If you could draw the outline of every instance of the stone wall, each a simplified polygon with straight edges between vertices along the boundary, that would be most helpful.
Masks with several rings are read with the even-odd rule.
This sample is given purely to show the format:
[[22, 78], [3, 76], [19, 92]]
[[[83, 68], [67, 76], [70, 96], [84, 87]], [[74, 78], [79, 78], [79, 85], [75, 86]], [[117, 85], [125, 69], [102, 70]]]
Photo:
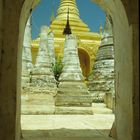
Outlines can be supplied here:
[[[3, 140], [19, 140], [20, 138], [20, 94], [21, 88], [20, 89], [21, 78], [20, 80], [21, 74], [21, 53], [23, 41], [23, 37], [25, 26], [26, 21], [29, 16], [29, 12], [32, 7], [33, 1], [28, 1], [28, 8], [26, 4], [26, 11], [24, 11], [25, 17], [24, 15], [24, 20], [20, 23], [21, 10], [23, 5], [23, 1], [21, 0], [16, 0], [10, 1], [0, 0], [0, 10], [2, 10], [0, 13], [0, 19], [2, 16], [2, 20], [0, 20], [0, 38], [2, 37], [2, 39], [0, 39], [0, 47], [1, 52], [0, 65], [0, 96], [1, 94], [0, 103], [0, 139]], [[22, 28], [19, 29], [19, 28], [22, 24]]]
[[134, 115], [133, 113], [134, 120], [133, 124], [134, 128], [133, 139], [136, 140], [140, 139], [140, 132], [139, 134], [140, 130], [139, 126], [140, 122], [140, 107], [139, 98], [140, 100], [139, 91], [139, 61], [135, 61], [138, 60], [139, 60], [139, 41], [138, 43], [139, 37], [139, 26], [138, 24], [134, 24], [133, 27], [133, 32], [134, 38], [133, 47], [134, 45], [133, 54], [134, 57], [133, 61], [134, 65], [133, 72], [134, 76], [133, 81], [134, 82], [133, 85], [134, 94], [133, 95], [133, 111]]
[[[2, 8], [3, 2], [4, 1], [0, 0], [0, 14], [1, 12], [0, 17], [0, 46], [3, 46], [2, 45], [2, 32], [1, 34], [2, 30], [2, 22], [3, 14], [2, 16], [3, 12], [2, 14], [3, 10], [3, 6]], [[3, 48], [0, 47], [0, 62], [1, 60], [1, 51], [2, 53], [1, 49]]]
[[0, 66], [0, 96], [1, 94], [0, 103], [0, 139], [4, 140], [8, 140], [10, 139], [12, 140], [19, 139], [20, 129], [20, 108], [19, 104], [20, 100], [18, 97], [20, 95], [16, 94], [20, 91], [18, 91], [17, 78], [17, 55], [18, 49], [14, 46], [18, 46], [18, 38], [19, 28], [19, 21], [21, 9], [21, 1], [17, 1], [15, 0], [13, 1], [0, 1], [0, 7], [2, 7], [2, 11], [0, 14], [0, 18], [2, 15], [2, 21], [0, 21], [0, 33], [0, 37], [2, 37], [0, 44], [1, 51]]

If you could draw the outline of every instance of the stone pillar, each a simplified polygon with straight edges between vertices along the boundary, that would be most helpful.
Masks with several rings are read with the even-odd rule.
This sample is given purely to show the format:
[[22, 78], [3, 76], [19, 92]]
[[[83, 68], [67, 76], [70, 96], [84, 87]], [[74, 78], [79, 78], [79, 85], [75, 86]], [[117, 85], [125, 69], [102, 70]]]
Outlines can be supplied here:
[[77, 45], [77, 41], [76, 36], [72, 35], [67, 35], [65, 41], [64, 55], [63, 62], [64, 66], [63, 71], [60, 77], [60, 83], [58, 88], [58, 92], [56, 97], [55, 104], [57, 106], [91, 106], [91, 98], [89, 95], [89, 93], [85, 83], [84, 82], [84, 78], [81, 71], [79, 59], [78, 54]]
[[112, 109], [114, 108], [115, 89], [114, 84], [114, 52], [113, 39], [112, 30], [112, 26], [110, 22], [107, 17], [107, 19], [104, 32], [103, 35], [103, 37], [101, 41], [101, 44], [97, 53], [95, 63], [93, 69], [93, 73], [89, 78], [89, 90], [93, 97], [93, 102], [105, 102], [107, 106], [108, 107]]
[[25, 30], [23, 43], [22, 56], [22, 88], [28, 87], [26, 86], [29, 85], [30, 81], [30, 72], [33, 67], [32, 63], [31, 48], [30, 46], [31, 42], [31, 29], [30, 20], [30, 16], [29, 18], [26, 25]]
[[33, 91], [39, 93], [39, 92], [43, 93], [54, 92], [56, 91], [56, 84], [54, 76], [52, 70], [51, 58], [49, 52], [47, 41], [48, 37], [47, 39], [47, 32], [49, 28], [47, 26], [43, 26], [41, 27], [40, 40], [40, 44], [38, 53], [35, 66], [32, 72], [32, 85], [33, 87], [37, 87], [38, 88], [34, 88]]
[[54, 35], [52, 31], [48, 33], [48, 47], [51, 59], [51, 62], [54, 63], [55, 63], [55, 58], [54, 45]]

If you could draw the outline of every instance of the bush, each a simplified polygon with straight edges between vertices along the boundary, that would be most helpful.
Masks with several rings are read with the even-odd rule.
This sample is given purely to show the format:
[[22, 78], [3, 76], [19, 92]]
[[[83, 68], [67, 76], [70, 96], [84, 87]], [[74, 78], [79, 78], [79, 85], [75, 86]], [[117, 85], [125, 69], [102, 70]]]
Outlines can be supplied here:
[[52, 68], [54, 75], [55, 78], [57, 82], [59, 82], [59, 78], [61, 74], [63, 69], [62, 58], [63, 57], [56, 57], [56, 59], [55, 63], [52, 64]]

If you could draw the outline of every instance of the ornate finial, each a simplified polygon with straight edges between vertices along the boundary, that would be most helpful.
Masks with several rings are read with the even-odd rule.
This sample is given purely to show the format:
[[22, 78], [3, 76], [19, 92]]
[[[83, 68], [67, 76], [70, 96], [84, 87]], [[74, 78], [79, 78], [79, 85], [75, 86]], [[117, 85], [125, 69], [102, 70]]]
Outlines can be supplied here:
[[111, 21], [112, 23], [110, 16], [108, 15], [106, 15], [106, 21], [104, 29], [104, 33], [103, 34], [104, 36], [111, 35], [112, 37], [112, 25]]
[[54, 11], [52, 11], [52, 14], [50, 18], [50, 25], [52, 23], [55, 18]]
[[69, 7], [68, 9], [67, 18], [67, 22], [63, 32], [64, 35], [68, 35], [72, 34], [71, 31], [71, 30], [69, 22]]
[[100, 23], [100, 35], [102, 35], [103, 31], [102, 23]]
[[50, 18], [50, 25], [52, 23], [55, 18], [54, 10], [55, 11], [54, 5], [54, 1], [53, 0], [52, 7], [52, 14]]

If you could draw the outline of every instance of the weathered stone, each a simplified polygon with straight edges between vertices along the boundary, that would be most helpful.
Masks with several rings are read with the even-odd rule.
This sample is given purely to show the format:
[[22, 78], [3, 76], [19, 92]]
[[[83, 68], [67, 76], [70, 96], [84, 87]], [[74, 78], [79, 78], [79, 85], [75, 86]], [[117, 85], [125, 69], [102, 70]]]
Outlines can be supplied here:
[[63, 61], [64, 66], [63, 71], [60, 77], [60, 82], [57, 95], [56, 97], [55, 104], [57, 106], [91, 106], [91, 99], [87, 88], [85, 83], [84, 82], [84, 77], [83, 77], [78, 56], [77, 47], [77, 40], [75, 36], [73, 35], [68, 35], [70, 36], [66, 36], [64, 52], [64, 56]]
[[27, 22], [25, 30], [24, 37], [23, 47], [26, 55], [27, 63], [27, 67], [30, 71], [33, 67], [32, 62], [31, 47], [31, 39], [32, 41], [31, 32], [31, 18], [30, 16]]
[[48, 34], [48, 39], [47, 37], [48, 43], [48, 47], [50, 55], [51, 61], [51, 63], [55, 63], [55, 59], [54, 46], [54, 35], [52, 31], [51, 30]]
[[94, 114], [93, 110], [93, 106], [92, 108], [90, 107], [55, 107], [55, 114], [59, 114], [63, 115], [61, 114], [69, 115], [67, 114], [74, 115], [88, 115], [86, 114], [90, 115], [93, 115]]
[[[139, 1], [137, 0], [132, 1], [128, 0], [116, 0], [110, 1], [100, 0], [94, 0], [108, 13], [112, 15], [113, 21], [113, 26], [115, 41], [115, 49], [116, 69], [116, 81], [118, 85], [116, 88], [117, 93], [116, 100], [116, 112], [115, 116], [116, 122], [117, 140], [139, 140], [140, 138], [139, 127], [140, 129], [139, 116], [139, 30], [138, 9]], [[24, 26], [30, 11], [33, 7], [35, 1], [29, 0], [24, 1], [22, 0], [0, 0], [0, 63], [0, 92], [1, 96], [0, 101], [0, 137], [1, 140], [19, 140], [20, 134], [20, 78], [21, 58], [19, 54], [21, 54], [21, 50]], [[89, 124], [95, 124], [94, 120]], [[32, 117], [27, 120], [30, 120], [34, 117], [30, 116]], [[35, 137], [32, 138], [35, 139]]]
[[[37, 57], [35, 66], [31, 74], [32, 74], [32, 77], [31, 82], [33, 87], [36, 87], [34, 91], [37, 92], [35, 91], [41, 92], [43, 91], [47, 93], [50, 92], [54, 92], [55, 94], [56, 90], [56, 83], [53, 72], [52, 71], [52, 63], [51, 58], [52, 56], [50, 58], [50, 53], [52, 54], [52, 49], [49, 48], [51, 47], [53, 47], [51, 42], [50, 44], [49, 42], [49, 46], [51, 43], [51, 45], [52, 46], [48, 47], [48, 37], [47, 35], [49, 28], [45, 26], [42, 26], [41, 29], [40, 40], [40, 44], [39, 51]], [[53, 39], [52, 37], [51, 39]]]
[[31, 50], [31, 45], [30, 47], [31, 39], [31, 29], [30, 20], [30, 16], [29, 18], [26, 25], [25, 30], [23, 43], [22, 56], [22, 83], [21, 81], [22, 85], [22, 88], [24, 88], [23, 91], [28, 85], [29, 87], [30, 79], [30, 72], [33, 67], [32, 63]]
[[33, 90], [33, 93], [31, 94], [27, 93], [23, 94], [21, 98], [22, 100], [21, 113], [25, 115], [32, 115], [32, 114], [36, 115], [47, 114], [45, 115], [50, 114], [54, 114], [55, 110], [54, 98], [51, 93], [49, 94], [45, 94], [41, 91], [37, 92], [42, 94], [36, 94]]
[[[30, 86], [29, 86], [22, 90], [22, 111], [21, 109], [22, 114], [54, 114], [55, 107], [54, 106], [54, 97], [56, 94], [57, 90], [55, 81], [54, 76], [52, 70], [52, 62], [51, 57], [52, 59], [53, 57], [52, 52], [53, 54], [53, 44], [52, 39], [53, 41], [53, 36], [51, 35], [49, 39], [51, 40], [48, 40], [47, 32], [48, 34], [48, 29], [45, 25], [41, 28], [41, 32], [40, 36], [41, 36], [40, 46], [36, 63], [32, 71], [31, 72], [31, 79], [28, 74], [27, 78], [30, 78]], [[48, 43], [48, 41], [50, 46], [49, 48]], [[55, 61], [55, 59], [52, 60]]]
[[93, 101], [96, 102], [105, 102], [107, 106], [108, 107], [113, 109], [114, 107], [114, 99], [115, 95], [114, 82], [114, 48], [113, 43], [112, 26], [110, 22], [107, 17], [107, 19], [104, 32], [103, 34], [103, 38], [102, 39], [101, 44], [97, 53], [97, 54], [94, 67], [93, 68], [93, 73], [90, 75], [89, 80], [89, 90], [93, 97]]

